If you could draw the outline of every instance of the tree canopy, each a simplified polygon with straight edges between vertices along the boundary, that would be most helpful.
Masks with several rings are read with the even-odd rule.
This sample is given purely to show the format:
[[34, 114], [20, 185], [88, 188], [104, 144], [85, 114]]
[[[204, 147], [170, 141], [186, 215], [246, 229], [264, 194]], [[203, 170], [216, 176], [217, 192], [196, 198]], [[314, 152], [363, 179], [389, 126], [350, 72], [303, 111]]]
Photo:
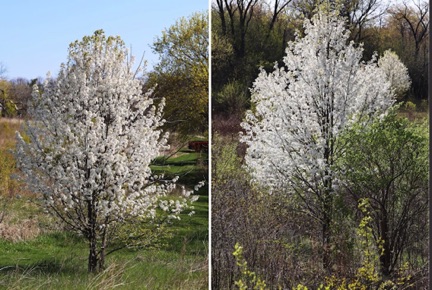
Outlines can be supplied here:
[[342, 134], [339, 142], [346, 143], [347, 149], [338, 163], [340, 174], [344, 176], [341, 187], [346, 190], [356, 204], [360, 204], [363, 200], [368, 200], [370, 207], [369, 213], [372, 218], [372, 228], [374, 243], [381, 246], [380, 263], [380, 272], [386, 277], [394, 274], [403, 259], [402, 255], [411, 249], [415, 251], [418, 241], [427, 239], [426, 230], [428, 174], [428, 142], [426, 124], [416, 124], [397, 116], [394, 110], [382, 120], [377, 120], [368, 127], [355, 126]]
[[160, 61], [149, 77], [149, 86], [157, 83], [156, 96], [163, 96], [167, 101], [165, 108], [166, 128], [173, 130], [179, 131], [184, 134], [206, 133], [208, 129], [208, 74], [209, 54], [208, 47], [209, 43], [208, 26], [208, 17], [206, 13], [196, 13], [188, 18], [181, 18], [173, 25], [162, 32], [162, 36], [156, 38], [152, 46], [153, 50], [160, 55]]

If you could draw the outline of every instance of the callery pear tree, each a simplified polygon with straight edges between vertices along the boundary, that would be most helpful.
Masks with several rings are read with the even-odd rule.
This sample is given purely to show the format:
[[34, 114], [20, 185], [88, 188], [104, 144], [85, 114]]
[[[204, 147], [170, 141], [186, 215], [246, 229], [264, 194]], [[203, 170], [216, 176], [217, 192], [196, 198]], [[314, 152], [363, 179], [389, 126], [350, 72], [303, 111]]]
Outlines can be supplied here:
[[339, 134], [354, 123], [366, 125], [374, 119], [384, 116], [394, 102], [393, 91], [384, 71], [377, 66], [376, 56], [369, 62], [361, 61], [363, 48], [348, 41], [349, 33], [345, 28], [344, 19], [330, 12], [319, 12], [311, 19], [304, 22], [304, 37], [297, 35], [295, 41], [289, 43], [283, 60], [284, 64], [281, 68], [276, 64], [273, 71], [268, 73], [262, 69], [251, 90], [253, 109], [246, 113], [241, 140], [248, 145], [245, 161], [253, 180], [273, 194], [282, 193], [298, 200], [301, 210], [318, 221], [322, 237], [323, 255], [323, 268], [330, 269], [331, 228], [335, 209], [334, 204], [338, 191], [340, 177], [334, 170], [334, 165], [346, 149], [338, 140]]
[[395, 95], [395, 97], [399, 99], [403, 97], [406, 92], [407, 92], [411, 85], [411, 80], [409, 76], [407, 67], [401, 62], [397, 54], [390, 50], [386, 50], [383, 55], [378, 61], [378, 65], [385, 73], [390, 83]]
[[18, 164], [32, 189], [42, 195], [45, 208], [60, 219], [68, 228], [84, 236], [89, 242], [88, 271], [94, 273], [104, 268], [105, 255], [109, 253], [110, 242], [116, 231], [122, 224], [139, 221], [150, 223], [160, 220], [179, 219], [179, 213], [188, 207], [190, 201], [194, 200], [190, 191], [183, 191], [181, 196], [169, 197], [170, 192], [176, 187], [175, 180], [168, 180], [161, 176], [153, 176], [149, 164], [167, 145], [167, 136], [159, 128], [163, 123], [162, 115], [163, 102], [157, 107], [153, 105], [152, 90], [142, 93], [142, 83], [135, 77], [137, 72], [132, 70], [133, 59], [129, 58], [127, 50], [120, 37], [106, 37], [101, 29], [92, 34], [70, 44], [67, 63], [62, 64], [57, 79], [47, 78], [41, 93], [35, 86], [29, 112], [31, 118], [26, 127], [25, 135], [17, 134], [17, 156]]

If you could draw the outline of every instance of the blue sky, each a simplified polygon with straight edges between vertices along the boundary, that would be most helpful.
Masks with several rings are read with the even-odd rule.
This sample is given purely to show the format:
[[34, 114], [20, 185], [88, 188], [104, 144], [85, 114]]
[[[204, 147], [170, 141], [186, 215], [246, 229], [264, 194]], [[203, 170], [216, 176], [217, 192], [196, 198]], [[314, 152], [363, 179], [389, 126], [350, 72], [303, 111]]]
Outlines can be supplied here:
[[189, 16], [195, 12], [208, 12], [209, 0], [86, 0], [47, 0], [43, 1], [25, 0], [15, 0], [2, 2], [1, 7], [0, 25], [1, 29], [0, 62], [7, 68], [6, 77], [10, 79], [21, 77], [29, 79], [39, 77], [45, 77], [48, 70], [55, 77], [62, 62], [66, 62], [69, 43], [81, 38], [86, 35], [91, 35], [96, 29], [103, 29], [107, 35], [120, 35], [128, 47], [132, 46], [132, 52], [138, 61], [144, 52], [148, 62], [147, 71], [158, 62], [158, 56], [154, 55], [150, 47], [156, 37], [161, 35], [162, 30], [174, 24], [177, 19]]

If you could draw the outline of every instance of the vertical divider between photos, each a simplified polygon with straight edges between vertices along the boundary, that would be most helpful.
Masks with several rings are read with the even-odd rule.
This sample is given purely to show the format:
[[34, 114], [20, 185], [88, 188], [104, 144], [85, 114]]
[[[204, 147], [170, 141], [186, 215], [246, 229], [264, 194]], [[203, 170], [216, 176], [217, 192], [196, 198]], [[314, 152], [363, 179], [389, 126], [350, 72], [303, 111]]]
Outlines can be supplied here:
[[211, 96], [212, 84], [211, 80], [212, 74], [212, 65], [211, 50], [212, 44], [211, 29], [212, 25], [211, 10], [211, 6], [212, 0], [208, 0], [208, 35], [209, 39], [208, 44], [209, 44], [208, 51], [208, 67], [208, 130], [208, 181], [208, 243], [208, 289], [211, 289], [212, 281], [211, 282], [212, 258], [212, 237], [211, 233], [212, 221], [212, 210], [211, 212], [212, 204], [212, 100]]
[[[432, 66], [431, 62], [432, 58], [432, 34], [431, 29], [429, 23], [429, 47], [428, 52], [429, 56], [428, 61], [428, 103], [429, 113], [428, 111], [429, 119], [429, 184], [428, 188], [429, 200], [429, 262], [429, 289], [432, 289], [432, 265], [431, 261], [432, 245], [431, 240], [432, 242], [432, 224], [431, 220], [432, 216], [432, 167], [431, 169], [432, 161], [432, 154], [431, 156], [432, 148], [431, 138], [432, 134], [432, 120], [431, 116], [432, 108]], [[429, 0], [429, 17], [430, 19], [432, 8], [432, 0]]]

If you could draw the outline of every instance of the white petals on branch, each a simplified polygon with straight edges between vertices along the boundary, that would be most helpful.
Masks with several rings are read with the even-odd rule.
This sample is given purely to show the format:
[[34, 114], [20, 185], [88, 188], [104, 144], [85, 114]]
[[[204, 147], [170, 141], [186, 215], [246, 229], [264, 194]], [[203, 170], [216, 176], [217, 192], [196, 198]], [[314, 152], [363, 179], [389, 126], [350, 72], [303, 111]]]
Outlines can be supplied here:
[[287, 188], [295, 183], [303, 188], [319, 191], [324, 187], [331, 191], [337, 183], [337, 178], [333, 175], [332, 168], [342, 150], [337, 142], [337, 135], [355, 122], [366, 123], [372, 119], [384, 115], [389, 107], [394, 103], [393, 91], [385, 71], [378, 66], [375, 60], [368, 62], [361, 61], [363, 48], [354, 46], [353, 42], [348, 42], [348, 32], [344, 27], [344, 20], [332, 14], [319, 13], [310, 20], [305, 20], [305, 37], [297, 36], [295, 41], [288, 44], [283, 68], [275, 65], [273, 72], [267, 73], [262, 69], [251, 90], [254, 109], [248, 112], [242, 125], [245, 132], [240, 139], [248, 145], [245, 161], [255, 181], [271, 190]]
[[160, 180], [151, 175], [150, 162], [160, 154], [161, 150], [167, 148], [167, 136], [159, 128], [164, 122], [162, 115], [164, 100], [156, 107], [151, 96], [151, 91], [142, 94], [142, 84], [130, 69], [132, 65], [127, 62], [127, 50], [119, 37], [108, 37], [96, 32], [94, 36], [70, 44], [68, 62], [62, 65], [57, 79], [47, 78], [41, 93], [36, 86], [33, 92], [33, 101], [29, 109], [32, 119], [28, 122], [24, 138], [17, 133], [17, 156], [18, 164], [35, 191], [43, 194], [46, 207], [79, 230], [84, 230], [90, 217], [87, 213], [90, 204], [95, 210], [99, 225], [120, 222], [135, 217], [155, 217], [158, 208], [168, 212], [169, 218], [178, 218], [179, 213], [187, 207], [192, 198], [188, 192], [171, 200], [169, 195], [175, 187], [176, 180]]

